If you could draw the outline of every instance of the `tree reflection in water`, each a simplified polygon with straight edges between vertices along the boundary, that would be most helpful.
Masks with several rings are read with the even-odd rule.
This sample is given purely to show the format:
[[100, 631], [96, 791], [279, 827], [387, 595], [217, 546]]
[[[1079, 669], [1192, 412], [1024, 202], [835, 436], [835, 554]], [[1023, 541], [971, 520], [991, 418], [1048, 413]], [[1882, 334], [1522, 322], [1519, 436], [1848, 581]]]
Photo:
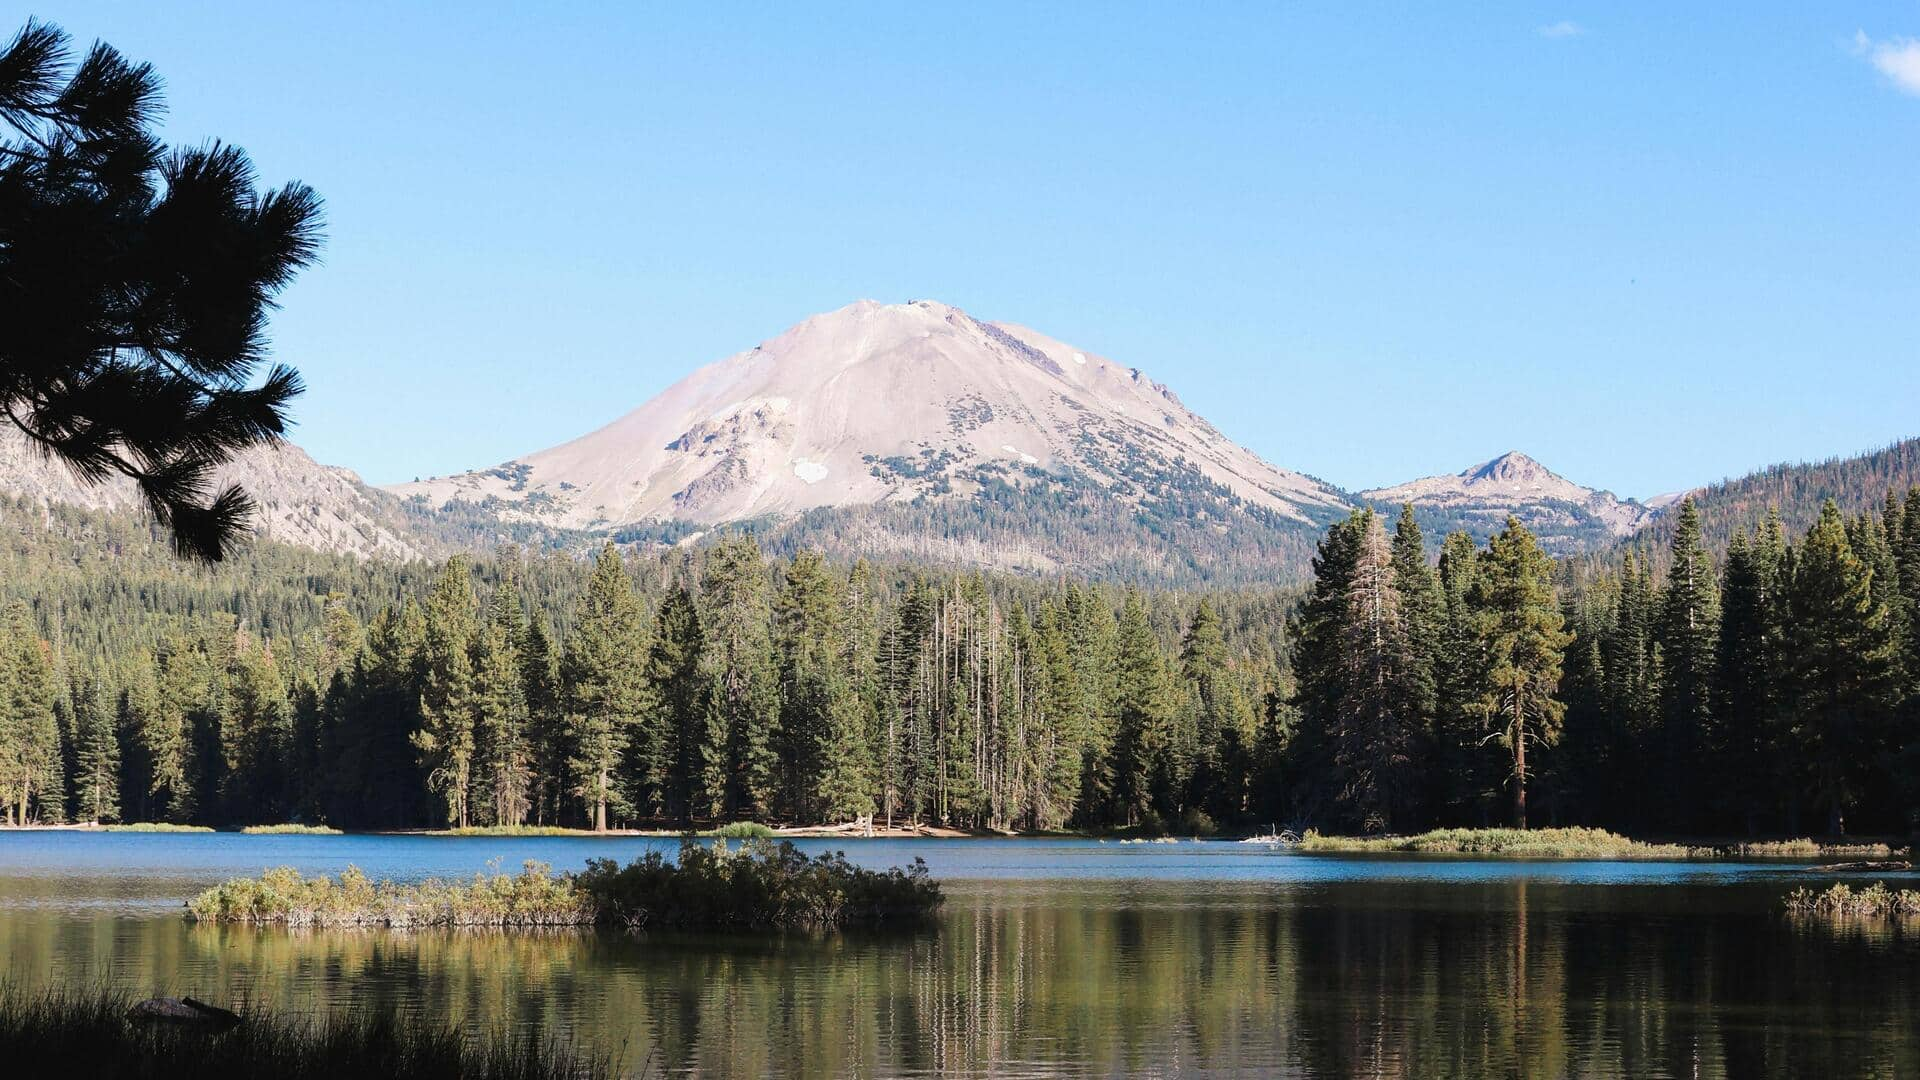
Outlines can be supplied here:
[[1914, 985], [1920, 974], [1920, 935], [1890, 927], [1804, 928], [1769, 913], [1763, 892], [1729, 886], [1574, 885], [1523, 880], [1479, 883], [1343, 882], [1309, 888], [1191, 883], [961, 883], [934, 929], [913, 933], [735, 936], [665, 934], [317, 931], [191, 926], [176, 917], [96, 917], [34, 909], [0, 911], [10, 979], [181, 992], [303, 1009], [345, 1006], [413, 1008], [478, 1026], [514, 1024], [579, 1035], [599, 1046], [710, 1074], [824, 1076], [880, 1072], [1181, 1073], [1223, 1071], [1325, 1075], [1746, 1075], [1765, 1070], [1831, 1075], [1920, 1073]]

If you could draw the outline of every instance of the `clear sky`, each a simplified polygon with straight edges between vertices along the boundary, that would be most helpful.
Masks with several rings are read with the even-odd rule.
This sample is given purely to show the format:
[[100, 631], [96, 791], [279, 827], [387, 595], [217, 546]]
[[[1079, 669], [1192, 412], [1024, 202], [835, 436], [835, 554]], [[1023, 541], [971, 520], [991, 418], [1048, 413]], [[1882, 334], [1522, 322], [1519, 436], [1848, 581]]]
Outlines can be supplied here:
[[378, 483], [487, 466], [582, 433], [632, 408], [689, 371], [854, 299], [937, 298], [1142, 367], [1231, 436], [1273, 461], [1355, 489], [1451, 470], [1517, 448], [1577, 481], [1643, 497], [1784, 460], [1852, 453], [1920, 430], [1920, 3], [1021, 4], [114, 4], [36, 0], [39, 16], [153, 62], [168, 84], [170, 140], [221, 138], [246, 147], [268, 180], [306, 180], [328, 201], [326, 260], [295, 284], [274, 324], [277, 353], [307, 376], [295, 440]]

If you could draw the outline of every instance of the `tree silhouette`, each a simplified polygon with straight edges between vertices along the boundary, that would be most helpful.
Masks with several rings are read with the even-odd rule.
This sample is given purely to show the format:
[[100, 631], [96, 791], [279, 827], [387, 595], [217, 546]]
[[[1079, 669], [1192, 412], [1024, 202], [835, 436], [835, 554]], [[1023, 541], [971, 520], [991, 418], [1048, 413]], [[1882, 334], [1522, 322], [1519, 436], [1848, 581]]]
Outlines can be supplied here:
[[55, 26], [30, 20], [0, 55], [0, 151], [0, 361], [0, 414], [91, 484], [129, 476], [182, 555], [215, 562], [229, 552], [252, 514], [252, 500], [235, 486], [213, 491], [213, 470], [239, 450], [279, 438], [288, 402], [303, 389], [294, 369], [273, 363], [256, 386], [253, 379], [266, 354], [266, 315], [297, 270], [313, 262], [319, 242], [320, 199], [302, 183], [257, 192], [253, 167], [243, 150], [218, 143], [170, 151], [150, 131], [162, 107], [156, 73], [98, 42], [74, 66], [67, 33]]

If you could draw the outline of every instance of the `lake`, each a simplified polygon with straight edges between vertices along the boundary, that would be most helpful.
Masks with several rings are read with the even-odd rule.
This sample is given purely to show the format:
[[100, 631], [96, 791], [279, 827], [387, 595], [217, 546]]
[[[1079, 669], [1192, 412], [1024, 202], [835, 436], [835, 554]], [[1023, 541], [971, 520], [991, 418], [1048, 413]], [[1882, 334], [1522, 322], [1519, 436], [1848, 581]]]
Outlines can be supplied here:
[[[1833, 880], [1788, 863], [1495, 862], [1458, 858], [1300, 856], [1229, 842], [1127, 845], [1076, 840], [807, 841], [873, 866], [924, 858], [950, 894], [936, 925], [920, 931], [812, 935], [300, 931], [188, 925], [179, 911], [185, 897], [224, 878], [278, 865], [336, 873], [351, 862], [376, 877], [461, 876], [534, 858], [568, 870], [595, 856], [628, 859], [662, 841], [636, 839], [88, 834], [44, 832], [0, 834], [0, 932], [8, 981], [114, 986], [305, 1009], [386, 1004], [479, 1026], [512, 1025], [578, 1037], [651, 1071], [713, 1075], [1520, 1075], [1741, 1076], [1759, 1073], [1920, 1075], [1920, 927], [1797, 925], [1776, 911], [1788, 888]], [[1913, 884], [1912, 874], [1852, 878]]]

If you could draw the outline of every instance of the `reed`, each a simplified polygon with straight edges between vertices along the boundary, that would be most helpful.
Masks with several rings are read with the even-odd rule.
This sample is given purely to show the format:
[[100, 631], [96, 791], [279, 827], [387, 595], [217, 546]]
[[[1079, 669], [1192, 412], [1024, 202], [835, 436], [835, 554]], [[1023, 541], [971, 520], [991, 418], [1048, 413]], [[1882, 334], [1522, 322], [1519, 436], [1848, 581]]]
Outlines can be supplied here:
[[0, 986], [0, 1055], [11, 1075], [138, 1078], [148, 1080], [214, 1076], [314, 1080], [342, 1077], [385, 1077], [400, 1080], [596, 1080], [618, 1076], [618, 1062], [581, 1051], [570, 1044], [532, 1035], [497, 1032], [475, 1039], [457, 1029], [410, 1014], [356, 1008], [312, 1018], [247, 1008], [238, 1024], [221, 1031], [206, 1031], [195, 1025], [133, 1020], [128, 1014], [134, 1000], [122, 992], [55, 989], [32, 992]]

